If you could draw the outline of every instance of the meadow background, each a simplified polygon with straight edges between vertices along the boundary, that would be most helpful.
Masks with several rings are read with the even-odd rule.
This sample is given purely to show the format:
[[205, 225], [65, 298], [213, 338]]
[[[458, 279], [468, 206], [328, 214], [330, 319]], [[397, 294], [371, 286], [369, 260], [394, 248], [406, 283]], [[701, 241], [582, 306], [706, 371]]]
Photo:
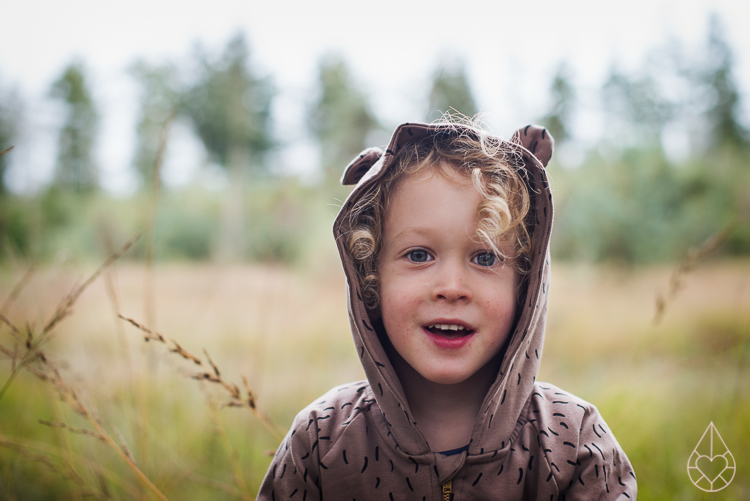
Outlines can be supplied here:
[[[122, 76], [136, 89], [126, 181], [120, 181], [96, 150], [108, 111], [97, 99], [95, 71], [81, 56], [65, 63], [40, 98], [28, 95], [3, 72], [0, 91], [0, 498], [12, 500], [83, 499], [254, 499], [276, 445], [298, 411], [331, 386], [364, 377], [350, 338], [344, 280], [331, 234], [332, 220], [349, 190], [337, 183], [345, 164], [365, 147], [384, 143], [394, 125], [393, 112], [377, 106], [372, 85], [363, 84], [345, 51], [330, 51], [316, 59], [304, 97], [293, 101], [256, 60], [247, 34], [240, 30], [217, 45], [196, 44], [188, 55], [157, 61], [140, 58], [129, 63]], [[737, 77], [737, 48], [728, 40], [725, 20], [718, 14], [702, 20], [706, 35], [695, 43], [674, 39], [655, 44], [639, 62], [624, 66], [613, 60], [596, 86], [577, 81], [581, 62], [557, 60], [533, 106], [511, 111], [550, 128], [558, 151], [549, 168], [556, 203], [552, 286], [544, 356], [539, 376], [596, 404], [628, 454], [639, 478], [639, 499], [750, 499], [750, 137], [746, 95]], [[450, 109], [470, 116], [484, 110], [480, 80], [456, 53], [438, 60], [408, 92], [414, 112], [401, 120], [433, 120]], [[686, 461], [711, 421], [733, 454], [737, 469], [730, 486], [716, 494], [703, 493], [689, 482]], [[33, 133], [40, 113], [52, 110], [40, 132], [54, 138], [49, 149]], [[295, 143], [306, 143], [301, 155], [315, 165], [296, 170]], [[284, 109], [293, 105], [301, 119], [296, 128], [283, 121]], [[39, 154], [48, 156], [49, 173], [37, 172]]]

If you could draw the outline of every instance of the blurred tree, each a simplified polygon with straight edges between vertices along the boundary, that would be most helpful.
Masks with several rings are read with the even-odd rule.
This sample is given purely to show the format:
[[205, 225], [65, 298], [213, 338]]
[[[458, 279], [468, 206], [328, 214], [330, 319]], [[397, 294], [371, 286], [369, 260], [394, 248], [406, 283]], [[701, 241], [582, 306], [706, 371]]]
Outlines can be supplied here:
[[159, 173], [154, 171], [160, 161], [157, 157], [161, 147], [162, 133], [176, 112], [180, 99], [180, 91], [177, 79], [177, 69], [173, 64], [152, 65], [140, 59], [130, 67], [129, 72], [138, 82], [141, 88], [140, 105], [140, 114], [137, 126], [137, 144], [133, 160], [133, 164], [140, 177], [141, 185], [146, 188], [159, 181], [158, 177]]
[[571, 138], [571, 126], [570, 124], [575, 104], [575, 90], [571, 82], [571, 78], [568, 66], [564, 63], [560, 63], [553, 79], [550, 91], [552, 102], [550, 111], [542, 120], [543, 125], [548, 129], [557, 144], [561, 144], [567, 141]]
[[701, 72], [702, 79], [707, 93], [708, 108], [705, 115], [709, 134], [709, 149], [714, 150], [727, 146], [739, 149], [746, 149], [750, 140], [747, 129], [740, 123], [740, 95], [736, 84], [734, 80], [733, 69], [734, 60], [731, 48], [724, 37], [725, 29], [718, 15], [714, 14], [711, 18], [709, 24], [709, 34], [707, 50], [707, 57]]
[[199, 72], [196, 80], [186, 93], [182, 108], [191, 121], [209, 154], [216, 163], [227, 169], [230, 190], [223, 210], [219, 252], [222, 258], [233, 260], [245, 255], [244, 230], [244, 192], [247, 174], [259, 175], [268, 172], [265, 162], [266, 155], [276, 145], [272, 135], [270, 112], [274, 91], [269, 79], [257, 76], [249, 63], [249, 50], [243, 34], [239, 33], [229, 41], [221, 56], [214, 61], [199, 50], [196, 56]]
[[673, 104], [663, 97], [655, 77], [648, 71], [641, 75], [629, 76], [622, 72], [613, 64], [602, 90], [603, 109], [607, 118], [607, 133], [615, 144], [631, 146], [635, 145], [660, 148], [661, 134], [667, 122], [671, 119], [673, 111]]
[[[214, 62], [199, 49], [197, 56], [200, 74], [187, 93], [184, 103], [184, 110], [192, 121], [199, 136], [216, 163], [230, 169], [248, 170], [259, 172], [265, 169], [264, 156], [275, 144], [271, 133], [270, 112], [274, 91], [269, 78], [258, 77], [249, 65], [249, 50], [243, 34], [239, 33], [228, 42], [223, 54]], [[241, 163], [235, 156], [243, 157]]]
[[[678, 43], [655, 49], [637, 72], [626, 74], [613, 65], [602, 91], [604, 110], [608, 119], [602, 146], [613, 146], [619, 151], [611, 156], [611, 148], [597, 148], [591, 151], [582, 166], [575, 171], [558, 172], [557, 185], [567, 203], [556, 217], [555, 253], [559, 256], [577, 259], [612, 260], [629, 263], [682, 259], [687, 249], [716, 234], [732, 220], [740, 222], [725, 243], [724, 252], [740, 254], [750, 252], [750, 229], [747, 206], [750, 172], [747, 168], [748, 132], [740, 121], [740, 94], [733, 80], [731, 51], [717, 20], [713, 18], [705, 57], [697, 50], [685, 57]], [[662, 137], [669, 127], [692, 138], [690, 156], [683, 156], [678, 163], [663, 151]]]
[[428, 110], [426, 116], [427, 121], [432, 121], [440, 118], [446, 112], [456, 111], [461, 114], [471, 117], [475, 115], [478, 110], [465, 69], [465, 63], [460, 59], [444, 60], [433, 73], [431, 87], [428, 99]]
[[[18, 93], [15, 89], [5, 89], [0, 86], [0, 151], [3, 151], [15, 145], [18, 139], [19, 131], [23, 113], [23, 104]], [[7, 187], [5, 181], [5, 175], [9, 165], [11, 157], [8, 155], [0, 155], [0, 197], [3, 197], [7, 192]]]
[[347, 164], [367, 146], [366, 141], [369, 134], [380, 127], [379, 122], [371, 110], [367, 96], [354, 84], [347, 63], [338, 54], [328, 54], [321, 59], [318, 66], [318, 96], [310, 108], [307, 121], [309, 129], [316, 138], [321, 148], [321, 164], [326, 172], [333, 171], [339, 174]]
[[29, 230], [28, 220], [30, 211], [25, 207], [19, 207], [12, 201], [4, 178], [14, 152], [6, 150], [16, 145], [23, 113], [23, 104], [16, 90], [0, 87], [0, 258], [4, 257], [8, 249], [24, 253], [28, 250]]
[[91, 191], [97, 186], [96, 166], [92, 155], [99, 124], [98, 114], [87, 83], [86, 69], [81, 61], [75, 61], [68, 65], [58, 80], [53, 83], [50, 92], [50, 96], [62, 103], [65, 117], [59, 134], [58, 151], [55, 174], [55, 182], [60, 188], [77, 192]]
[[[555, 178], [559, 196], [566, 200], [563, 210], [556, 213], [556, 229], [553, 233], [553, 251], [557, 257], [577, 260], [612, 261], [629, 264], [683, 259], [687, 249], [714, 234], [725, 225], [733, 205], [733, 196], [727, 188], [726, 180], [716, 175], [705, 175], [710, 171], [705, 163], [689, 162], [679, 166], [672, 165], [660, 149], [631, 147], [623, 150], [622, 155], [615, 159], [601, 158], [595, 149], [578, 169], [557, 171]], [[748, 252], [746, 247], [734, 252]]]

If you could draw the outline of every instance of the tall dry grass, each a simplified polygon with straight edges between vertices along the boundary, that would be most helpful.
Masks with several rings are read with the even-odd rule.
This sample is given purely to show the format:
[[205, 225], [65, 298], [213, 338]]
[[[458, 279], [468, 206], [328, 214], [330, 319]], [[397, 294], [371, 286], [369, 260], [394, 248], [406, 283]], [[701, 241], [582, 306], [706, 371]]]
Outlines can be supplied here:
[[[168, 264], [153, 267], [153, 287], [158, 326], [145, 324], [144, 281], [149, 269], [134, 263], [117, 263], [108, 279], [95, 280], [76, 300], [74, 313], [56, 326], [56, 337], [45, 346], [45, 352], [117, 446], [168, 499], [251, 499], [258, 488], [278, 439], [253, 412], [248, 400], [284, 429], [298, 411], [331, 386], [364, 377], [350, 338], [342, 273], [334, 259], [301, 269], [266, 266]], [[570, 265], [554, 265], [545, 352], [539, 376], [596, 403], [631, 459], [640, 480], [639, 499], [705, 499], [687, 478], [686, 461], [709, 422], [714, 421], [740, 466], [749, 464], [750, 415], [750, 261], [705, 262], [683, 277], [680, 292], [671, 298], [659, 325], [653, 323], [657, 296], [668, 287], [673, 266], [632, 269]], [[17, 499], [156, 499], [159, 495], [143, 483], [97, 428], [62, 400], [50, 385], [27, 373], [20, 373], [0, 402], [0, 487]], [[14, 325], [43, 325], [82, 274], [78, 269], [45, 267], [36, 271], [5, 314]], [[0, 299], [11, 297], [24, 272], [5, 269], [0, 275]], [[732, 499], [741, 499], [750, 492], [750, 479], [741, 469], [724, 493]], [[0, 361], [0, 380], [4, 382], [11, 372], [10, 360]], [[133, 320], [148, 331], [117, 318], [117, 313]], [[0, 332], [0, 341], [11, 339], [8, 328]], [[148, 384], [146, 402], [138, 387]]]
[[[0, 444], [18, 453], [10, 465], [23, 457], [52, 466], [62, 484], [50, 487], [51, 492], [72, 492], [80, 496], [113, 496], [112, 478], [87, 478], [60, 457], [78, 456], [73, 450], [89, 442], [107, 442], [133, 472], [122, 471], [122, 465], [113, 466], [119, 491], [127, 499], [138, 486], [130, 476], [144, 472], [142, 481], [159, 483], [159, 488], [148, 486], [153, 496], [163, 499], [168, 491], [171, 498], [201, 498], [182, 481], [174, 485], [160, 477], [186, 475], [207, 490], [206, 498], [215, 498], [216, 491], [245, 499], [252, 498], [265, 467], [248, 467], [247, 449], [255, 450], [249, 464], [267, 461], [266, 451], [274, 450], [284, 432], [264, 409], [273, 409], [287, 424], [295, 411], [287, 406], [282, 413], [273, 407], [288, 403], [262, 397], [282, 391], [311, 401], [319, 387], [307, 387], [304, 381], [315, 382], [316, 378], [308, 377], [289, 392], [290, 373], [311, 361], [281, 353], [307, 342], [304, 357], [325, 357], [327, 343], [314, 343], [311, 337], [326, 329], [334, 340], [347, 323], [322, 321], [332, 303], [342, 299], [341, 293], [311, 291], [308, 280], [301, 280], [288, 270], [270, 267], [202, 267], [198, 269], [168, 266], [154, 274], [155, 304], [169, 339], [131, 318], [124, 340], [121, 336], [122, 316], [143, 316], [143, 277], [151, 273], [148, 268], [131, 264], [119, 268], [115, 276], [99, 282], [83, 295], [69, 269], [41, 269], [33, 280], [21, 279], [6, 270], [6, 284], [26, 282], [25, 289], [3, 290], [3, 297], [19, 296], [8, 316], [31, 325], [52, 315], [57, 336], [48, 342], [43, 363], [53, 367], [51, 375], [32, 370], [46, 385], [23, 377], [13, 349], [6, 350], [12, 375], [7, 378], [8, 394], [0, 403], [10, 409], [29, 397], [31, 387], [35, 404], [43, 405], [56, 391], [66, 405], [51, 404], [50, 408], [40, 410], [31, 437], [47, 434], [43, 427], [74, 436], [58, 442], [53, 454], [34, 453], [23, 439], [28, 433], [13, 434], [0, 424]], [[182, 446], [203, 448], [218, 436], [223, 447], [207, 454], [208, 469], [203, 475], [195, 474], [184, 458], [193, 459]], [[145, 380], [149, 386], [147, 408], [143, 410], [141, 386]], [[11, 491], [20, 485], [11, 470], [5, 470]], [[156, 457], [182, 458], [166, 467]], [[238, 416], [236, 407], [248, 408], [254, 416]], [[175, 416], [176, 409], [187, 406], [190, 416]], [[20, 334], [10, 317], [6, 324], [15, 326], [9, 341]], [[316, 297], [316, 309], [309, 310], [309, 297]], [[13, 423], [24, 428], [29, 422], [27, 417]], [[223, 464], [232, 475], [214, 471]], [[55, 309], [55, 296], [67, 298]], [[121, 442], [110, 441], [114, 429]], [[80, 314], [70, 316], [73, 304]], [[145, 429], [149, 439], [138, 439]], [[353, 372], [361, 378], [358, 363]], [[192, 439], [186, 445], [184, 433]], [[323, 274], [322, 283], [331, 283]]]

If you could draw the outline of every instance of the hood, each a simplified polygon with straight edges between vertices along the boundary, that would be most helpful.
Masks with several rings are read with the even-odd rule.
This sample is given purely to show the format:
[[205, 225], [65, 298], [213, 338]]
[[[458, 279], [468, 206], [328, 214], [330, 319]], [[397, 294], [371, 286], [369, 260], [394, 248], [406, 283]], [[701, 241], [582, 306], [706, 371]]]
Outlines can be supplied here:
[[[544, 168], [552, 155], [553, 139], [544, 128], [528, 126], [517, 131], [506, 145], [516, 150], [524, 161], [526, 171], [521, 173], [529, 189], [531, 218], [536, 221], [529, 230], [532, 235], [532, 262], [526, 294], [519, 306], [521, 312], [514, 327], [497, 376], [483, 403], [472, 433], [468, 456], [484, 454], [509, 447], [516, 424], [533, 388], [542, 354], [549, 287], [550, 265], [548, 248], [553, 216], [552, 196]], [[412, 457], [430, 453], [429, 445], [410, 417], [410, 410], [403, 388], [370, 320], [359, 287], [354, 263], [349, 256], [346, 246], [350, 212], [356, 203], [383, 179], [383, 175], [393, 166], [394, 155], [404, 144], [435, 134], [477, 133], [472, 127], [456, 124], [440, 124], [404, 123], [396, 129], [385, 151], [375, 147], [365, 150], [347, 167], [342, 179], [343, 184], [356, 184], [334, 222], [334, 234], [347, 278], [348, 308], [352, 333], [357, 352], [389, 431], [400, 448]]]

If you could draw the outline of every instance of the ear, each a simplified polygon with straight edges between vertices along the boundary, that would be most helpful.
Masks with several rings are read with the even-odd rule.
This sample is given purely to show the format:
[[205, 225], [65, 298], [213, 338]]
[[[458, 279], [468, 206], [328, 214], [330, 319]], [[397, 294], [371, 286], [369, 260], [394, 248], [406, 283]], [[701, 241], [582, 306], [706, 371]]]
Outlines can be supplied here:
[[382, 156], [384, 152], [379, 148], [373, 147], [365, 150], [348, 164], [348, 165], [345, 169], [340, 182], [344, 185], [353, 185], [358, 183], [358, 182], [367, 172]]
[[534, 125], [528, 125], [516, 131], [510, 141], [521, 145], [528, 150], [546, 167], [550, 161], [554, 148], [554, 140], [550, 133], [545, 128]]

